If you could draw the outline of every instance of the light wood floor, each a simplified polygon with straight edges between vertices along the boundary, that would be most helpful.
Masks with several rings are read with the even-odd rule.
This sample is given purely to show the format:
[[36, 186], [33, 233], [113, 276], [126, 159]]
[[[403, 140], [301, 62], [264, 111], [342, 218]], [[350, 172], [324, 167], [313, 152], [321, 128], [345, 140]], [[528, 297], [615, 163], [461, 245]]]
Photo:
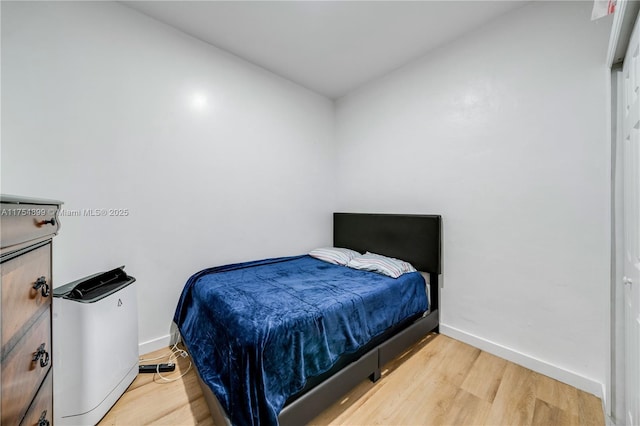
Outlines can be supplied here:
[[[442, 335], [431, 335], [385, 367], [382, 377], [376, 384], [365, 380], [310, 423], [316, 425], [534, 425], [605, 425], [602, 406], [599, 398]], [[167, 384], [154, 382], [151, 374], [139, 375], [127, 391], [99, 425], [213, 425], [193, 369], [183, 379]], [[189, 362], [180, 359], [179, 368], [185, 369]], [[160, 351], [147, 357], [157, 356], [164, 351]]]

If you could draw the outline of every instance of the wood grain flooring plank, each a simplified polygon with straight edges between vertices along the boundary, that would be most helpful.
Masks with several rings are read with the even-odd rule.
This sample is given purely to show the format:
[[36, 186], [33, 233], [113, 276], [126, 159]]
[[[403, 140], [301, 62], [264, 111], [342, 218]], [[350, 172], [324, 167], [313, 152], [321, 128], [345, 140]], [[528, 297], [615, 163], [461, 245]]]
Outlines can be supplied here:
[[578, 390], [571, 386], [560, 382], [544, 375], [538, 375], [536, 387], [536, 396], [540, 399], [572, 414], [577, 415], [578, 413]]
[[165, 426], [196, 426], [213, 425], [213, 420], [210, 415], [208, 407], [203, 396], [181, 406], [170, 413], [149, 423], [150, 425]]
[[536, 382], [538, 374], [521, 366], [515, 364], [509, 363], [506, 368], [495, 398], [493, 402], [491, 411], [486, 424], [505, 425], [530, 425], [532, 420], [536, 401], [535, 390]]
[[507, 365], [507, 361], [490, 354], [486, 352], [482, 352], [475, 361], [461, 386], [461, 388], [480, 398], [491, 403], [494, 399], [501, 382], [505, 370]]
[[580, 426], [579, 419], [577, 414], [572, 414], [567, 411], [545, 401], [540, 399], [536, 399], [533, 418], [532, 422], [532, 426], [550, 426], [554, 425], [561, 426]]
[[437, 351], [431, 351], [428, 344], [425, 348], [429, 348], [427, 351], [418, 353], [415, 358], [419, 360], [421, 369], [427, 369], [433, 374], [437, 374], [443, 377], [443, 379], [456, 386], [461, 386], [474, 363], [481, 353], [479, 349], [473, 347], [445, 336], [438, 336], [439, 339], [444, 337], [443, 342], [438, 345]]
[[459, 389], [456, 395], [451, 403], [447, 412], [440, 423], [444, 425], [457, 425], [461, 426], [470, 425], [484, 425], [491, 409], [491, 403], [473, 394], [468, 392], [463, 389]]
[[[98, 424], [103, 425], [129, 424], [120, 419], [132, 419], [129, 423], [142, 424], [150, 424], [170, 414], [184, 405], [202, 396], [195, 374], [189, 374], [175, 382], [165, 384], [151, 381], [147, 378], [143, 378], [146, 384], [127, 390], [113, 407]], [[153, 374], [144, 374], [149, 377]], [[189, 373], [195, 373], [192, 369]]]
[[580, 424], [584, 426], [599, 426], [604, 424], [604, 415], [601, 400], [595, 396], [580, 390], [578, 390], [578, 412]]
[[536, 398], [532, 423], [533, 426], [542, 426], [557, 425], [559, 420], [559, 413], [563, 410], [553, 405], [549, 404], [542, 400]]
[[453, 401], [458, 390], [457, 388], [440, 377], [434, 377], [420, 380], [413, 386], [403, 386], [403, 391], [397, 391], [398, 383], [403, 379], [390, 377], [390, 384], [384, 393], [380, 392], [358, 411], [353, 413], [348, 420], [348, 424], [359, 425], [373, 424], [390, 425], [420, 425], [441, 424]]

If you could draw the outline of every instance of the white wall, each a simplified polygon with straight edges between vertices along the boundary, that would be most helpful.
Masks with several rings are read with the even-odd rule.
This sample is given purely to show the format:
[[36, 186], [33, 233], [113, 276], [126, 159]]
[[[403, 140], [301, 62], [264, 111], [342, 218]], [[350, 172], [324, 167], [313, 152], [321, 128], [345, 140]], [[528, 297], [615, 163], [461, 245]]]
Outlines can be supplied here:
[[441, 331], [600, 395], [605, 378], [608, 345], [610, 240], [610, 157], [607, 122], [607, 71], [604, 63], [611, 19], [590, 22], [591, 2], [534, 2], [495, 21], [481, 29], [337, 101], [339, 210], [443, 214], [444, 226], [444, 285], [441, 304]]
[[[138, 281], [140, 342], [158, 339], [164, 344], [180, 291], [190, 274], [209, 266], [264, 257], [296, 254], [331, 242], [332, 185], [330, 180], [334, 153], [333, 105], [329, 100], [113, 2], [2, 2], [2, 193], [61, 199], [66, 210], [97, 208], [128, 208], [128, 217], [61, 217], [62, 229], [54, 244], [54, 275], [55, 287], [92, 273], [123, 265]], [[200, 109], [193, 105], [194, 95], [205, 96], [208, 104]]]

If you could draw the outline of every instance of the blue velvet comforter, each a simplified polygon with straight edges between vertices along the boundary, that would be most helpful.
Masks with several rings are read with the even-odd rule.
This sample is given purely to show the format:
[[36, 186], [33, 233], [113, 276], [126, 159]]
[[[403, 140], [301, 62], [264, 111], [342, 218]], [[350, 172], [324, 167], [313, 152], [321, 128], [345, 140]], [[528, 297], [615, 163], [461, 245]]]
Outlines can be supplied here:
[[301, 390], [309, 378], [319, 375], [332, 367], [340, 355], [354, 352], [393, 325], [417, 313], [428, 310], [424, 278], [417, 272], [406, 274], [397, 279], [327, 263], [305, 255], [256, 261], [207, 269], [195, 274], [187, 281], [177, 307], [174, 319], [203, 381], [209, 386], [235, 425], [278, 424], [278, 415], [288, 397]]

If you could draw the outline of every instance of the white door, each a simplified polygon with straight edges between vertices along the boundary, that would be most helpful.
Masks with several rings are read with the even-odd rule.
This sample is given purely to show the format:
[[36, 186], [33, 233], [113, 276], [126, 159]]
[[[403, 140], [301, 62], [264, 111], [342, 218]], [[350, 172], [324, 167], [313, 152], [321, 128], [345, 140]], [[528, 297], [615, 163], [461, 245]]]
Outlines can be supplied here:
[[622, 128], [623, 160], [623, 181], [624, 191], [623, 198], [624, 236], [624, 273], [623, 282], [618, 284], [624, 287], [625, 349], [625, 365], [626, 373], [624, 402], [625, 401], [626, 425], [640, 425], [640, 135], [640, 30], [640, 24], [637, 19], [623, 64], [623, 124]]

